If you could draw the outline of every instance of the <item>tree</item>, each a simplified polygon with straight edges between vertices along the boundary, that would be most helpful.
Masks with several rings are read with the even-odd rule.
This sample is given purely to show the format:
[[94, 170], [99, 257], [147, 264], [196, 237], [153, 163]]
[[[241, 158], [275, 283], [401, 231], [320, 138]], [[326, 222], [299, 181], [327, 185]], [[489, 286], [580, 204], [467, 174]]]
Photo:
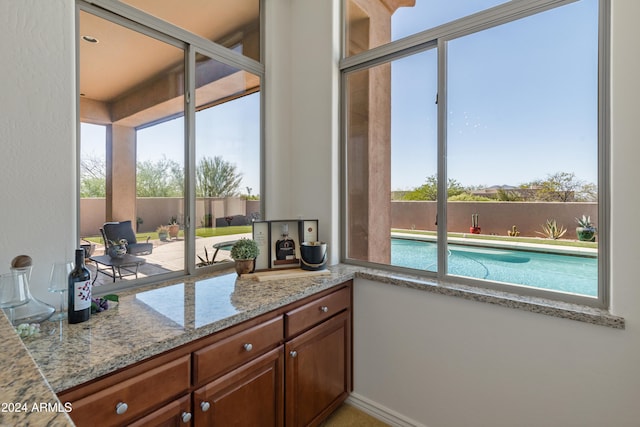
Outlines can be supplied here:
[[196, 168], [196, 197], [230, 197], [238, 195], [238, 191], [242, 180], [242, 174], [238, 172], [235, 165], [223, 159], [219, 155], [212, 158], [206, 157], [201, 159]]
[[[437, 200], [437, 175], [433, 175], [428, 177], [425, 184], [406, 193], [403, 198], [405, 200]], [[447, 192], [448, 198], [462, 194], [465, 190], [459, 182], [449, 177], [448, 181]]]
[[175, 161], [165, 157], [155, 162], [149, 160], [137, 163], [136, 193], [138, 197], [182, 197], [184, 184], [184, 175], [183, 168]]
[[80, 198], [105, 197], [106, 195], [106, 163], [104, 158], [88, 156], [82, 158], [80, 164]]
[[553, 174], [549, 174], [545, 180], [537, 180], [522, 185], [521, 188], [527, 188], [534, 189], [535, 199], [543, 201], [558, 201], [562, 202], [581, 201], [597, 201], [597, 187], [592, 183], [588, 183], [582, 180], [576, 178], [575, 172], [557, 172]]

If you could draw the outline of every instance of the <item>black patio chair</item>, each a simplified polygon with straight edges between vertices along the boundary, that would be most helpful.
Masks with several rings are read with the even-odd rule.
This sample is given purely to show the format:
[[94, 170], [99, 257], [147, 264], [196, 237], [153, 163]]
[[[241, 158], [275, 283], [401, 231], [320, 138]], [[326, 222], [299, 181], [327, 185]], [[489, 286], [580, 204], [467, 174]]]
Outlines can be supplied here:
[[133, 230], [131, 220], [116, 222], [108, 222], [103, 224], [103, 228], [100, 229], [105, 243], [105, 247], [107, 248], [111, 246], [111, 242], [116, 242], [122, 239], [126, 239], [127, 243], [127, 253], [134, 256], [151, 254], [153, 249], [153, 244], [149, 242], [150, 237], [147, 237], [146, 242], [142, 243], [137, 242], [136, 236]]

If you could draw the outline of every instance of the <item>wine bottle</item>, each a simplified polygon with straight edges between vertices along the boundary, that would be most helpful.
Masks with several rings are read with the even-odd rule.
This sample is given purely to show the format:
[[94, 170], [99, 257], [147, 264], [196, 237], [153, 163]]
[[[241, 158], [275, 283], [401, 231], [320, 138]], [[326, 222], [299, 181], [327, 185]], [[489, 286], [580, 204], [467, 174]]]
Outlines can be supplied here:
[[89, 270], [84, 266], [85, 253], [84, 249], [76, 249], [75, 254], [75, 268], [69, 273], [68, 280], [68, 322], [71, 324], [83, 322], [89, 320], [91, 312], [91, 278]]

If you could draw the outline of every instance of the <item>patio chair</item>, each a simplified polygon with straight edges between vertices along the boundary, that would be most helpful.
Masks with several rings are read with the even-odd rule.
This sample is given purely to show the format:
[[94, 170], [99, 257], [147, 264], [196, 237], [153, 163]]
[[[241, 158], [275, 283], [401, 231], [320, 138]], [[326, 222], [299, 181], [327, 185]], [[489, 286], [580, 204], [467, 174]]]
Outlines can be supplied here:
[[117, 241], [121, 239], [126, 239], [127, 243], [127, 253], [134, 256], [151, 254], [153, 249], [153, 244], [149, 242], [150, 237], [147, 237], [146, 242], [142, 243], [137, 242], [136, 236], [133, 230], [131, 220], [116, 222], [110, 222], [104, 223], [103, 228], [100, 229], [105, 242], [105, 246], [107, 249], [111, 245], [110, 241]]

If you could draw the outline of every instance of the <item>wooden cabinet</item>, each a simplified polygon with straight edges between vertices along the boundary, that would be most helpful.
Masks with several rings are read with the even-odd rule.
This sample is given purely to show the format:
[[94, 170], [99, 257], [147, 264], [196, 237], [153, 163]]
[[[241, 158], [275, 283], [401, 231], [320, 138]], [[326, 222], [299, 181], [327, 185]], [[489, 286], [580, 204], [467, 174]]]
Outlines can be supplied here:
[[340, 405], [346, 398], [351, 390], [351, 356], [350, 313], [345, 311], [324, 322], [287, 342], [285, 347], [286, 361], [286, 426], [300, 426], [317, 425]]
[[78, 427], [95, 425], [108, 426], [124, 425], [143, 426], [316, 426], [345, 400], [352, 388], [351, 314], [352, 284], [348, 282], [183, 346], [105, 377], [58, 394], [61, 402], [72, 402], [73, 411], [69, 414]]
[[190, 388], [190, 358], [188, 354], [177, 358], [164, 357], [139, 365], [134, 369], [122, 371], [115, 375], [102, 380], [95, 381], [86, 386], [58, 396], [62, 402], [68, 401], [72, 403], [73, 411], [69, 414], [76, 425], [81, 426], [87, 425], [118, 426], [129, 423], [152, 411], [161, 405], [169, 402], [189, 392]]
[[279, 347], [208, 384], [194, 392], [194, 413], [196, 426], [243, 426], [280, 427], [284, 425], [283, 402], [284, 387], [283, 358], [283, 346]]
[[[166, 405], [152, 413], [130, 424], [129, 427], [187, 427], [192, 426], [192, 420], [191, 397], [187, 395]], [[99, 423], [94, 424], [99, 426]]]

